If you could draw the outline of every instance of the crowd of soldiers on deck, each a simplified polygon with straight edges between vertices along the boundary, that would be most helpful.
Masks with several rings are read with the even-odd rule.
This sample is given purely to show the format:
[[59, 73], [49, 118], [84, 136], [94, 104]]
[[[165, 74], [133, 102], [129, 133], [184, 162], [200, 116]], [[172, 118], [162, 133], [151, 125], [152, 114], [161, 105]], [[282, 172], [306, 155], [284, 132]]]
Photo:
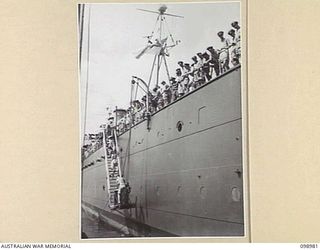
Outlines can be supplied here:
[[[115, 126], [118, 132], [122, 133], [134, 125], [145, 119], [147, 115], [154, 113], [187, 94], [204, 85], [213, 79], [226, 72], [230, 69], [240, 64], [241, 58], [240, 35], [240, 27], [237, 21], [231, 23], [231, 29], [227, 32], [228, 38], [223, 31], [218, 31], [217, 36], [219, 37], [220, 43], [219, 49], [215, 49], [213, 46], [209, 46], [204, 53], [200, 52], [191, 58], [192, 63], [190, 63], [179, 61], [176, 71], [175, 77], [171, 77], [169, 82], [163, 81], [157, 86], [155, 86], [148, 94], [148, 99], [145, 94], [140, 100], [134, 100], [123, 116], [117, 121]], [[147, 111], [147, 106], [150, 109]]]
[[240, 64], [241, 55], [240, 38], [240, 27], [237, 21], [231, 23], [231, 28], [227, 33], [229, 37], [226, 37], [223, 31], [219, 31], [217, 34], [220, 40], [220, 45], [219, 49], [216, 49], [212, 46], [208, 47], [204, 53], [200, 52], [196, 55], [192, 57], [192, 63], [190, 63], [179, 61], [175, 77], [171, 77], [169, 83], [162, 81], [159, 85], [154, 87], [147, 97], [145, 94], [140, 100], [134, 100], [131, 107], [128, 108], [127, 113], [123, 118], [118, 121], [119, 127], [119, 131], [122, 132], [132, 125], [144, 120], [146, 116], [147, 99], [149, 99], [149, 113], [153, 113], [163, 108], [169, 104], [207, 83], [211, 80], [226, 72], [231, 68]]
[[103, 134], [101, 133], [97, 133], [99, 134], [85, 134], [85, 139], [84, 137], [85, 143], [86, 144], [82, 146], [83, 151], [82, 153], [84, 158], [88, 157], [89, 155], [97, 150], [102, 147], [103, 143], [102, 138], [103, 138]]

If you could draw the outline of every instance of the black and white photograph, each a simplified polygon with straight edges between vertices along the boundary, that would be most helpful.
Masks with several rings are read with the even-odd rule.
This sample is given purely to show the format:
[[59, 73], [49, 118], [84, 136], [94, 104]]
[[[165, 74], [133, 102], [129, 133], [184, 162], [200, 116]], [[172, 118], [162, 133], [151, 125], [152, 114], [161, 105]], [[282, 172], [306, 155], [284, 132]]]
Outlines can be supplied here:
[[240, 47], [245, 46], [241, 38], [242, 28], [239, 1], [230, 2], [129, 4], [125, 3], [78, 4], [78, 33], [79, 63], [81, 167], [79, 171], [81, 184], [81, 239], [147, 237], [245, 237], [245, 191], [244, 187], [242, 89], [241, 65], [243, 61]]

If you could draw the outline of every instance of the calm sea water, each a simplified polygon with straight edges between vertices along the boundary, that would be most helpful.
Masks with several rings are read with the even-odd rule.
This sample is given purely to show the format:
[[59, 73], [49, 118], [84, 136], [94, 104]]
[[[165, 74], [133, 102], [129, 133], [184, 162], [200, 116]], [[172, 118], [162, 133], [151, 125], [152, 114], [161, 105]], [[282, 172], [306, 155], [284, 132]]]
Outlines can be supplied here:
[[82, 210], [82, 216], [81, 225], [82, 237], [83, 239], [88, 238], [118, 238], [122, 236], [120, 232], [116, 231], [115, 229], [111, 227], [107, 224], [102, 221], [101, 221], [94, 217], [92, 217], [87, 214]]

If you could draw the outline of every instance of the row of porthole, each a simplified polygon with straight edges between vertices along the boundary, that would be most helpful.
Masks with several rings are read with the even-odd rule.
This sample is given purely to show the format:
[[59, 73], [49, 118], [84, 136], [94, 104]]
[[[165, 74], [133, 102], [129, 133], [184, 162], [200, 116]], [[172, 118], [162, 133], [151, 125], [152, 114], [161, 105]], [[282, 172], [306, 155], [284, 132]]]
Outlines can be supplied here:
[[[231, 197], [232, 201], [237, 202], [239, 202], [241, 199], [241, 193], [239, 188], [235, 186], [231, 188]], [[207, 190], [204, 185], [199, 188], [200, 197], [203, 199], [205, 199], [207, 195]], [[179, 196], [180, 196], [182, 192], [182, 186], [177, 186], [176, 192], [178, 197]], [[155, 192], [157, 196], [160, 196], [160, 186], [155, 186]], [[140, 192], [144, 191], [143, 190], [143, 186], [140, 186]]]

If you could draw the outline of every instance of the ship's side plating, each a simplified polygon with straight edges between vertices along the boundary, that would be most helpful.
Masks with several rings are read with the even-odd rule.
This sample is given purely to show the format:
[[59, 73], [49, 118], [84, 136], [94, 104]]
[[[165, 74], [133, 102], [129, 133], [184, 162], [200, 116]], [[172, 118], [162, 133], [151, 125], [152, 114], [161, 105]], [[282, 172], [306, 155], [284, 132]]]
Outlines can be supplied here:
[[[147, 130], [147, 121], [142, 122], [118, 137], [121, 156], [121, 164], [125, 179], [130, 183], [131, 189], [130, 199], [133, 204], [133, 208], [111, 212], [107, 207], [106, 172], [104, 161], [98, 162], [93, 166], [83, 170], [83, 200], [94, 208], [122, 218], [124, 222], [130, 224], [132, 229], [136, 225], [143, 224], [174, 235], [185, 236], [240, 236], [244, 234], [243, 211], [242, 156], [241, 99], [241, 78], [240, 67], [237, 67], [165, 108], [152, 115], [150, 127], [150, 131]], [[102, 148], [85, 160], [88, 163], [104, 156]]]

